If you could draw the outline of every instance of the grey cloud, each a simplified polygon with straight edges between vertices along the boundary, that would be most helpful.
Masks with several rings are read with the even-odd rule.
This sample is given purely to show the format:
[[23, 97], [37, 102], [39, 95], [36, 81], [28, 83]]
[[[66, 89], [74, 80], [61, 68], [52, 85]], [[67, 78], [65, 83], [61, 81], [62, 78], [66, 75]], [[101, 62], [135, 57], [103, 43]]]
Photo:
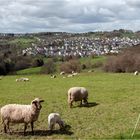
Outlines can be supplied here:
[[134, 30], [139, 30], [140, 20], [140, 9], [138, 8], [140, 5], [140, 0], [105, 0], [107, 1], [101, 0], [0, 0], [0, 18], [1, 22], [0, 27], [0, 32], [23, 32], [56, 31], [60, 31], [79, 32], [97, 30], [108, 30], [122, 28], [128, 28]]

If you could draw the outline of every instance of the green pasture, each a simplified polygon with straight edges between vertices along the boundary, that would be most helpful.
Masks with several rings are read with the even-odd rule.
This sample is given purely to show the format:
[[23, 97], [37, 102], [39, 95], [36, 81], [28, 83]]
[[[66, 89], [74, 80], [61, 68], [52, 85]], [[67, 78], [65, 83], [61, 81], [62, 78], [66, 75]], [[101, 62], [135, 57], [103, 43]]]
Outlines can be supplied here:
[[[36, 97], [40, 97], [46, 101], [41, 105], [43, 106], [38, 120], [35, 124], [34, 128], [35, 132], [33, 137], [30, 132], [32, 130], [28, 127], [26, 136], [23, 135], [23, 124], [11, 124], [10, 127], [13, 131], [12, 135], [4, 134], [2, 124], [0, 126], [0, 139], [52, 139], [116, 139], [130, 139], [137, 118], [140, 112], [140, 76], [135, 76], [129, 73], [123, 74], [104, 73], [98, 72], [94, 72], [92, 73], [82, 73], [74, 77], [70, 78], [63, 78], [59, 74], [56, 79], [51, 79], [49, 75], [24, 75], [23, 77], [27, 77], [31, 80], [28, 82], [16, 82], [15, 79], [23, 76], [22, 75], [12, 76], [7, 76], [3, 77], [0, 81], [0, 107], [6, 104], [16, 103], [23, 104], [29, 104]], [[84, 106], [80, 107], [78, 102], [73, 104], [75, 105], [71, 110], [68, 106], [67, 101], [67, 92], [69, 88], [75, 86], [83, 86], [87, 88], [89, 92], [89, 106]], [[66, 123], [68, 127], [65, 131], [58, 131], [58, 125], [52, 134], [48, 133], [47, 116], [53, 112], [58, 112]], [[133, 138], [140, 138], [140, 125], [139, 125]]]
[[20, 48], [24, 48], [31, 47], [31, 43], [36, 43], [37, 42], [35, 38], [27, 38], [21, 37], [19, 38], [15, 38], [15, 39], [10, 41], [9, 43], [14, 44], [20, 47]]

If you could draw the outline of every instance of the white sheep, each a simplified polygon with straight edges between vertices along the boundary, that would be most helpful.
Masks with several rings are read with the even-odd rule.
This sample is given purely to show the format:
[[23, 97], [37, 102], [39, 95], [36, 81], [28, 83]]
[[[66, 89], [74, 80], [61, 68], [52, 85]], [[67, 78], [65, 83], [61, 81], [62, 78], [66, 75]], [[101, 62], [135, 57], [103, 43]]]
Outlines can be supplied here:
[[61, 74], [59, 75], [64, 75], [66, 73], [63, 71], [59, 73]]
[[139, 74], [138, 70], [137, 72], [136, 70], [134, 73], [135, 76]]
[[51, 75], [51, 78], [56, 78], [56, 75]]
[[49, 130], [53, 130], [56, 124], [58, 124], [61, 130], [62, 129], [64, 128], [64, 122], [61, 118], [59, 113], [50, 113], [48, 117], [48, 122]]
[[79, 74], [78, 73], [76, 72], [71, 75], [75, 76]]
[[75, 101], [81, 101], [81, 104], [79, 105], [82, 105], [82, 100], [85, 101], [83, 102], [87, 104], [89, 102], [87, 100], [88, 96], [88, 92], [86, 88], [82, 87], [73, 87], [69, 89], [68, 92], [68, 104], [70, 105], [70, 109], [72, 107], [72, 103]]
[[26, 78], [22, 77], [18, 79], [16, 79], [16, 82], [18, 82], [25, 81], [23, 82], [29, 81], [29, 78]]
[[1, 117], [4, 128], [4, 132], [7, 133], [7, 128], [9, 132], [11, 132], [9, 128], [9, 123], [24, 123], [24, 135], [27, 128], [27, 126], [30, 122], [31, 126], [32, 132], [33, 135], [33, 126], [34, 122], [38, 119], [41, 108], [42, 108], [41, 103], [42, 102], [44, 102], [44, 100], [40, 100], [39, 98], [35, 98], [31, 103], [31, 105], [12, 104], [10, 104], [6, 105], [1, 108]]
[[94, 72], [94, 70], [89, 70], [88, 73]]
[[70, 74], [66, 76], [69, 78], [75, 76], [72, 74]]

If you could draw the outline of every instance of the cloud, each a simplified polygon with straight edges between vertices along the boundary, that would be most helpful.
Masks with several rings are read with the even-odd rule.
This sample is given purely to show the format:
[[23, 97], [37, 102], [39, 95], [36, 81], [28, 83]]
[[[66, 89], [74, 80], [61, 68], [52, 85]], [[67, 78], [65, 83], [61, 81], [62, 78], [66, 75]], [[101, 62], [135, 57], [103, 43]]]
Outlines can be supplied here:
[[128, 29], [134, 30], [139, 30], [140, 22], [140, 0], [105, 0], [107, 1], [101, 0], [0, 0], [0, 22], [1, 20], [0, 29], [1, 32], [28, 32], [57, 31], [78, 32], [82, 32], [100, 30], [111, 30], [123, 28]]

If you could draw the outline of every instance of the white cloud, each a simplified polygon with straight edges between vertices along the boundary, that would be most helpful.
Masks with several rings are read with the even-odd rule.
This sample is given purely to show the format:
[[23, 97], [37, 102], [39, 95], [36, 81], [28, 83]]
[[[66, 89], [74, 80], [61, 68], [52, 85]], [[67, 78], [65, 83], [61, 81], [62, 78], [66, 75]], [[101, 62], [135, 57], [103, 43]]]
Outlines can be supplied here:
[[107, 1], [101, 0], [0, 0], [0, 22], [1, 20], [0, 28], [0, 32], [29, 32], [52, 31], [59, 31], [78, 32], [82, 32], [98, 30], [111, 30], [116, 29], [125, 28], [133, 30], [139, 30], [140, 24], [140, 0], [105, 0]]

